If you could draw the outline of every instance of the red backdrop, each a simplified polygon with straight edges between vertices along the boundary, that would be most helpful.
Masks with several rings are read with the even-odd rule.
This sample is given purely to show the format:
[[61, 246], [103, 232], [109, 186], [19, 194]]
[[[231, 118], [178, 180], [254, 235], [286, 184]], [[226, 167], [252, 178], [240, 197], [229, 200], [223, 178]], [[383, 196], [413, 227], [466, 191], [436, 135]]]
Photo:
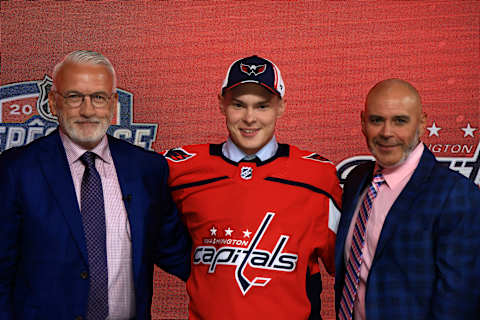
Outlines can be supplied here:
[[[236, 59], [255, 54], [271, 59], [281, 69], [286, 85], [287, 114], [279, 121], [278, 137], [281, 142], [291, 143], [319, 153], [337, 163], [356, 155], [368, 154], [360, 131], [359, 116], [367, 90], [374, 84], [384, 78], [398, 77], [410, 81], [420, 90], [428, 120], [429, 129], [423, 139], [437, 156], [479, 184], [478, 166], [479, 133], [480, 121], [480, 94], [478, 64], [480, 60], [479, 33], [480, 1], [351, 2], [297, 1], [268, 2], [254, 1], [224, 2], [192, 1], [0, 1], [1, 7], [1, 85], [44, 79], [44, 74], [51, 75], [52, 66], [67, 53], [77, 49], [89, 49], [101, 52], [110, 58], [117, 71], [118, 87], [133, 94], [133, 123], [158, 123], [153, 149], [158, 151], [185, 144], [224, 141], [226, 134], [224, 120], [218, 110], [216, 97], [228, 66]], [[155, 278], [154, 319], [186, 319], [186, 296], [183, 283], [157, 270]], [[333, 319], [333, 279], [326, 275], [324, 279], [323, 308], [324, 319]], [[11, 107], [3, 95], [0, 107], [6, 124]]]

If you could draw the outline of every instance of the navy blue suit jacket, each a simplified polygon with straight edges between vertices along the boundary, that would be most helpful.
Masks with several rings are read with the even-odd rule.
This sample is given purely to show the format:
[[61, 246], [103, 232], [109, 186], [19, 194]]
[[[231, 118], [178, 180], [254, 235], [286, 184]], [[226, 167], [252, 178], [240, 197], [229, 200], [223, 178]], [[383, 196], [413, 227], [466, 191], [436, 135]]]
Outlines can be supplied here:
[[[439, 164], [429, 150], [425, 147], [421, 160], [409, 181], [389, 211], [382, 230], [366, 284], [366, 316], [367, 320], [426, 319], [479, 319], [480, 315], [480, 192], [478, 187], [461, 175]], [[372, 179], [374, 162], [368, 162], [357, 167], [350, 172], [344, 187], [343, 202], [343, 211], [337, 234], [335, 260], [336, 271], [335, 282], [335, 307], [338, 315], [345, 274], [344, 245], [353, 214], [362, 192]]]
[[[26, 146], [7, 150], [0, 155], [0, 319], [73, 319], [85, 315], [88, 292], [88, 280], [85, 276], [89, 270], [86, 247], [81, 218], [72, 178], [64, 149], [57, 130], [49, 135], [39, 139]], [[131, 229], [132, 252], [136, 307], [136, 319], [150, 319], [154, 262], [167, 271], [185, 280], [189, 273], [189, 242], [187, 234], [180, 221], [167, 189], [168, 168], [165, 160], [161, 155], [141, 149], [126, 142], [108, 136], [109, 146], [117, 173]]]

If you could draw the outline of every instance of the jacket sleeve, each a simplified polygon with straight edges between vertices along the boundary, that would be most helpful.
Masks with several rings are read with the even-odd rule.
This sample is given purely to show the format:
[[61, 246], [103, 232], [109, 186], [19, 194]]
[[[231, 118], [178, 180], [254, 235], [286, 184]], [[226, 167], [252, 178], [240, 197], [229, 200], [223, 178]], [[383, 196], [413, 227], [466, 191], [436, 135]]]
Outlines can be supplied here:
[[480, 196], [480, 190], [472, 183], [466, 179], [460, 179], [449, 192], [447, 199], [443, 205], [442, 215], [439, 217], [436, 236], [435, 257], [437, 277], [431, 304], [431, 319], [477, 319], [480, 312]]
[[18, 242], [21, 220], [21, 209], [19, 203], [16, 198], [16, 185], [15, 176], [12, 170], [12, 166], [13, 160], [8, 158], [5, 152], [0, 155], [0, 320], [13, 320], [13, 291], [15, 283], [16, 267], [19, 254], [19, 246]]
[[164, 158], [162, 158], [164, 166], [164, 174], [161, 180], [160, 196], [162, 204], [161, 209], [160, 222], [156, 234], [154, 259], [155, 264], [167, 272], [176, 276], [185, 281], [187, 280], [190, 274], [190, 269], [191, 239], [187, 230], [181, 219], [176, 206], [172, 198], [167, 185], [168, 172], [168, 167]]

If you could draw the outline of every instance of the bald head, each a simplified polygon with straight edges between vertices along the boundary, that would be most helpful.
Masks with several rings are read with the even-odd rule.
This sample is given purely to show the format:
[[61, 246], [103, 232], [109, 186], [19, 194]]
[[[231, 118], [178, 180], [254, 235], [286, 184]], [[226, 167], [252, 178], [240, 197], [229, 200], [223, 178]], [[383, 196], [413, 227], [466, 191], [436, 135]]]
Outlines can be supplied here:
[[422, 112], [421, 98], [417, 90], [409, 83], [400, 79], [387, 79], [376, 84], [369, 92], [366, 99], [364, 112], [361, 113], [362, 131], [367, 141], [367, 145], [379, 164], [384, 167], [391, 167], [396, 166], [404, 162], [408, 157], [411, 152], [420, 142], [419, 137], [424, 134], [426, 117]]
[[391, 99], [396, 98], [402, 100], [406, 103], [414, 105], [420, 110], [417, 111], [421, 112], [421, 99], [419, 94], [416, 88], [406, 81], [399, 79], [388, 79], [379, 82], [374, 86], [370, 90], [367, 95], [365, 106], [366, 109], [370, 102], [382, 99]]

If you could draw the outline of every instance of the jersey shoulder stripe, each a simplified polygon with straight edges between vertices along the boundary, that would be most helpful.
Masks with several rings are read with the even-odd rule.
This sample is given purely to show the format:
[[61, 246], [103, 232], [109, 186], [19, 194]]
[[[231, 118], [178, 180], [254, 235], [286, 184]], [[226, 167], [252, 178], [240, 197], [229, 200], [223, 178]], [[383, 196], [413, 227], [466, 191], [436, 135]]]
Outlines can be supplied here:
[[204, 185], [211, 183], [212, 183], [226, 179], [230, 178], [227, 176], [222, 176], [220, 177], [214, 178], [196, 181], [195, 182], [187, 183], [171, 187], [171, 191], [174, 191], [187, 188]]
[[266, 177], [265, 180], [275, 182], [281, 183], [293, 186], [295, 186], [307, 189], [316, 193], [322, 194], [333, 200], [338, 209], [339, 206], [336, 203], [336, 199], [328, 192], [322, 189], [310, 184], [297, 181], [289, 180], [280, 178], [272, 177]]

